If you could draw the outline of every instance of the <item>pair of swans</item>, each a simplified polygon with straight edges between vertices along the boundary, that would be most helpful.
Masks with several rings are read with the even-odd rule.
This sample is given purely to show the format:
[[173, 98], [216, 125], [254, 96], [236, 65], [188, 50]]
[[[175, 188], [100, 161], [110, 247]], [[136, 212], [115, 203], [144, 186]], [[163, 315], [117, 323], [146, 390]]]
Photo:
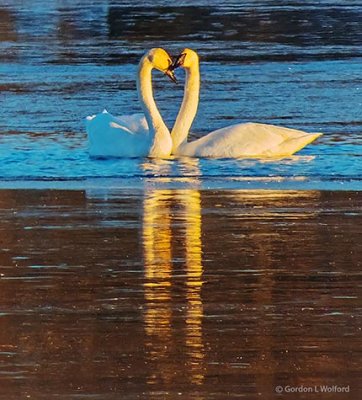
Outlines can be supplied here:
[[[87, 132], [89, 140], [89, 151], [91, 156], [102, 157], [167, 157], [172, 154], [180, 156], [199, 157], [231, 158], [244, 157], [287, 157], [301, 149], [321, 135], [320, 133], [309, 134], [302, 131], [270, 125], [255, 123], [247, 123], [232, 125], [212, 132], [192, 142], [187, 142], [189, 131], [196, 114], [199, 101], [200, 80], [199, 65], [199, 59], [197, 53], [190, 49], [186, 49], [173, 60], [166, 51], [160, 48], [155, 48], [147, 52], [142, 58], [139, 64], [137, 79], [137, 90], [144, 114], [135, 114], [116, 117], [105, 111], [100, 114], [87, 117]], [[158, 69], [176, 82], [173, 70], [179, 67], [185, 68], [186, 78], [183, 101], [171, 133], [166, 126], [158, 110], [153, 97], [152, 84], [152, 69]]]

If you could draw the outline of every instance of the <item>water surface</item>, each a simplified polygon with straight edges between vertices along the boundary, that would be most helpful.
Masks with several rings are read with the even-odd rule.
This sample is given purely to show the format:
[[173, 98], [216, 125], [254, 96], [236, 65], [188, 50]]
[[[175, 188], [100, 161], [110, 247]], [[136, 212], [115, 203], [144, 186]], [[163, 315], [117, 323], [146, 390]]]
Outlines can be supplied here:
[[213, 399], [236, 398], [279, 398], [275, 393], [275, 386], [349, 385], [351, 393], [323, 395], [323, 399], [358, 399], [361, 392], [361, 249], [362, 197], [357, 192], [299, 191], [206, 191], [191, 189], [170, 190], [150, 188], [146, 191], [109, 191], [1, 190], [0, 195], [0, 237], [2, 248], [0, 274], [1, 311], [0, 318], [0, 367], [1, 399], [35, 398], [60, 399], [90, 398], [95, 399]]
[[[361, 395], [361, 175], [362, 171], [361, 94], [362, 4], [357, 0], [308, 0], [188, 1], [146, 1], [137, 6], [115, 1], [0, 0], [0, 161], [0, 399], [169, 399], [222, 400], [226, 398], [279, 399], [274, 387], [336, 385], [350, 388], [348, 393], [323, 394], [323, 399], [359, 399]], [[193, 127], [193, 138], [230, 124], [250, 121], [280, 125], [325, 134], [294, 157], [281, 160], [115, 159], [89, 159], [83, 118], [106, 109], [115, 114], [140, 113], [135, 82], [137, 63], [144, 51], [157, 45], [175, 54], [187, 46], [200, 52], [202, 81], [200, 109]], [[183, 72], [178, 72], [181, 85], [175, 86], [157, 72], [154, 77], [157, 102], [168, 125], [172, 126], [182, 98]], [[313, 399], [321, 395], [283, 393], [283, 398]]]
[[[301, 158], [263, 162], [244, 160], [199, 161], [199, 175], [204, 187], [232, 187], [239, 188], [264, 187], [278, 179], [289, 189], [295, 188], [360, 189], [361, 164], [361, 19], [362, 7], [359, 1], [320, 1], [255, 1], [241, 2], [185, 1], [171, 8], [168, 2], [146, 2], [138, 6], [127, 6], [117, 2], [54, 1], [50, 4], [40, 1], [2, 1], [0, 7], [0, 46], [2, 54], [0, 65], [1, 92], [3, 103], [0, 125], [1, 187], [13, 187], [9, 180], [22, 187], [31, 187], [44, 181], [82, 181], [79, 187], [89, 184], [89, 178], [118, 179], [117, 186], [142, 187], [141, 178], [150, 174], [143, 166], [144, 160], [91, 160], [88, 155], [84, 123], [85, 116], [107, 109], [114, 114], [140, 113], [135, 84], [136, 65], [144, 51], [159, 45], [175, 54], [187, 45], [200, 52], [202, 81], [200, 108], [192, 130], [195, 138], [223, 126], [250, 121], [280, 125], [312, 132], [323, 132], [324, 136], [300, 152]], [[167, 123], [171, 128], [182, 97], [182, 84], [176, 87], [159, 73], [155, 73], [156, 98]], [[182, 162], [171, 160], [161, 174], [165, 177], [182, 178], [185, 173]], [[183, 83], [183, 72], [179, 70], [179, 78]]]

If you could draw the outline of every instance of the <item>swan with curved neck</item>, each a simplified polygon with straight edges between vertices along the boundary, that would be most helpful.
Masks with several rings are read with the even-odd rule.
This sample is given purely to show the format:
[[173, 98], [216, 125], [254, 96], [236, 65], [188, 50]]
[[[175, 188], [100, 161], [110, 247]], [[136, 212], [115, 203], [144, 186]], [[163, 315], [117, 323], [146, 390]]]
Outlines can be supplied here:
[[187, 137], [198, 108], [200, 84], [199, 58], [196, 52], [190, 49], [184, 49], [178, 57], [176, 57], [171, 68], [183, 67], [186, 72], [186, 78], [183, 101], [171, 133], [173, 143], [172, 154], [185, 156], [198, 157], [232, 158], [243, 157], [287, 157], [298, 151], [321, 135], [320, 133], [309, 134], [302, 131], [271, 125], [255, 123], [247, 123], [232, 125], [212, 132], [192, 142], [187, 142]]
[[155, 69], [159, 70], [170, 77], [174, 82], [176, 81], [171, 67], [172, 61], [168, 53], [164, 50], [160, 48], [155, 48], [148, 51], [142, 58], [139, 64], [137, 78], [137, 87], [139, 99], [141, 103], [144, 114], [139, 114], [127, 115], [116, 117], [106, 111], [100, 114], [87, 117], [86, 126], [89, 142], [89, 151], [90, 155], [100, 157], [168, 157], [172, 149], [172, 142], [170, 133], [163, 120], [160, 114], [153, 97], [152, 82], [152, 70]]

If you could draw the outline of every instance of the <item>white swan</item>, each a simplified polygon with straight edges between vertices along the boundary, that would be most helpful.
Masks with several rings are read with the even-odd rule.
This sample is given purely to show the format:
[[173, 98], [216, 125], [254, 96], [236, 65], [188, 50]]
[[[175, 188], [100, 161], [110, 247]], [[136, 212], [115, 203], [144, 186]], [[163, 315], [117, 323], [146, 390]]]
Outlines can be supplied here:
[[141, 102], [144, 114], [139, 114], [127, 115], [116, 117], [106, 111], [96, 115], [87, 117], [86, 122], [86, 127], [89, 143], [89, 152], [91, 156], [106, 157], [166, 157], [170, 155], [172, 147], [172, 142], [170, 133], [163, 120], [158, 110], [153, 97], [152, 84], [152, 69], [155, 68], [163, 72], [176, 82], [173, 72], [170, 68], [172, 62], [171, 58], [166, 51], [160, 48], [154, 48], [147, 52], [142, 58], [139, 64], [137, 80], [137, 88], [140, 102]]
[[248, 157], [284, 157], [289, 156], [301, 149], [321, 135], [320, 133], [309, 134], [302, 131], [270, 125], [255, 123], [248, 123], [232, 125], [212, 132], [192, 142], [187, 142], [188, 133], [196, 114], [199, 100], [200, 79], [199, 68], [199, 59], [197, 53], [190, 49], [185, 49], [174, 61], [172, 68], [183, 67], [186, 71], [186, 80], [183, 101], [174, 126], [171, 133], [173, 143], [172, 154], [195, 157], [208, 157], [225, 158]]

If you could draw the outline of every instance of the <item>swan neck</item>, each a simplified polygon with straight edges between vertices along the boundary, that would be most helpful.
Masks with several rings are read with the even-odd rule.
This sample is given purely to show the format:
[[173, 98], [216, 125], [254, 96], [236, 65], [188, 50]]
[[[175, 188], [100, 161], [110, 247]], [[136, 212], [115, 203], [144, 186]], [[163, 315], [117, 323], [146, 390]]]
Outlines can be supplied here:
[[191, 66], [192, 67], [185, 68], [186, 76], [184, 94], [182, 104], [171, 133], [173, 145], [173, 152], [176, 152], [181, 145], [187, 142], [187, 137], [192, 124], [197, 112], [199, 100], [200, 81], [199, 62], [195, 61]]
[[148, 124], [150, 139], [154, 142], [151, 148], [151, 152], [159, 152], [156, 148], [161, 140], [170, 135], [168, 129], [164, 123], [156, 105], [153, 95], [152, 82], [152, 73], [153, 65], [145, 55], [141, 60], [139, 64], [137, 80], [137, 87], [140, 103], [141, 101], [142, 108]]

